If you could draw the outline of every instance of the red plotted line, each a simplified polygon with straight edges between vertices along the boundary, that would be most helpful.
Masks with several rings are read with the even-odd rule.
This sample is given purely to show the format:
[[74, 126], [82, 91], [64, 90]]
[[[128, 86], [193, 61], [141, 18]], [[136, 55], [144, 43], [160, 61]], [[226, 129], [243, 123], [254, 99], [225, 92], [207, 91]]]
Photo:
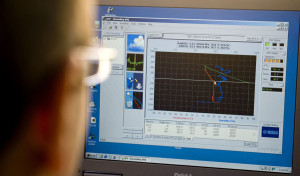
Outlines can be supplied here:
[[136, 101], [135, 99], [132, 100], [135, 102], [138, 107], [138, 109], [141, 109], [139, 105]]
[[[217, 103], [219, 102], [215, 102], [214, 95], [214, 88], [216, 84], [216, 82], [215, 82], [207, 71], [206, 66], [205, 67], [205, 71], [208, 76], [213, 83], [213, 92], [212, 101], [213, 103]], [[218, 109], [218, 103], [217, 105], [217, 111]]]
[[213, 91], [212, 102], [216, 102], [214, 100], [214, 88], [215, 82], [211, 77], [207, 71], [206, 66], [205, 67], [205, 71], [208, 76], [213, 83]]

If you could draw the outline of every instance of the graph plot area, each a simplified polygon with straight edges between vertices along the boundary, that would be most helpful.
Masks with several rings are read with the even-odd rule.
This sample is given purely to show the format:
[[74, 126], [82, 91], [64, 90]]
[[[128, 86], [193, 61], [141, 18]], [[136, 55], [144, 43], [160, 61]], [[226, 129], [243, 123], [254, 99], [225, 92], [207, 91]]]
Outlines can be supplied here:
[[243, 115], [254, 116], [255, 83], [256, 71], [256, 55], [237, 55], [215, 54], [191, 53], [167, 52], [156, 52], [155, 59], [155, 86], [154, 93], [154, 110], [169, 111], [192, 112], [224, 114]]

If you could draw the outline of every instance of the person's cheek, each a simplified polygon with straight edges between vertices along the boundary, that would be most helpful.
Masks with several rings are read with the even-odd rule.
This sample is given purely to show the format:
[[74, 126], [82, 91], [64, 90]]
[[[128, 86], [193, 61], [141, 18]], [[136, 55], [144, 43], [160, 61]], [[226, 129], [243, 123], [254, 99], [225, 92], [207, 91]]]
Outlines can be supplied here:
[[86, 89], [83, 83], [83, 69], [82, 65], [78, 59], [76, 63], [71, 63], [68, 72], [66, 80], [66, 85], [64, 89], [65, 97], [62, 104], [62, 110], [61, 114], [62, 118], [61, 127], [60, 131], [61, 131], [60, 141], [62, 166], [61, 165], [62, 173], [67, 176], [72, 175], [79, 163], [83, 148], [84, 144], [84, 130], [86, 100]]

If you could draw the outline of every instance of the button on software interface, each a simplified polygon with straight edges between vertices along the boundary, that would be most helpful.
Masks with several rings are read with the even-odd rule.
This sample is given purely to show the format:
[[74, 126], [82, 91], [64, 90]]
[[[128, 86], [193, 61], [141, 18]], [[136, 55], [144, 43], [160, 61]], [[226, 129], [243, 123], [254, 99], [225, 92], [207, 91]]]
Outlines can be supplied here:
[[[292, 169], [292, 155], [296, 84], [299, 13], [294, 12], [201, 10], [145, 8], [141, 9], [132, 7], [108, 7], [102, 6], [95, 22], [96, 40], [100, 40], [104, 47], [114, 48], [119, 52], [113, 62], [109, 79], [99, 85], [95, 85], [89, 88], [90, 95], [88, 110], [86, 148], [86, 158], [184, 165], [290, 173]], [[290, 15], [295, 15], [295, 21], [291, 21]], [[182, 13], [189, 10], [191, 13]]]

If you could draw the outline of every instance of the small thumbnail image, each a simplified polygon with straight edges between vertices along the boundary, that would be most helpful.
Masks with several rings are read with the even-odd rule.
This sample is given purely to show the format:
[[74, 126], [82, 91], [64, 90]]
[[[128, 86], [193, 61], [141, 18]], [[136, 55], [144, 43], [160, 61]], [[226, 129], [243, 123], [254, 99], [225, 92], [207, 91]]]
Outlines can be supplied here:
[[133, 89], [136, 90], [143, 90], [143, 73], [134, 73], [134, 80]]
[[128, 72], [126, 74], [126, 89], [129, 90], [133, 90], [134, 78], [134, 73]]
[[143, 92], [133, 92], [133, 109], [142, 109], [143, 105]]
[[142, 54], [134, 54], [128, 53], [127, 56], [127, 71], [143, 71], [144, 59], [144, 55]]
[[143, 73], [135, 73], [127, 72], [126, 77], [126, 89], [129, 90], [143, 90]]
[[127, 37], [127, 51], [130, 52], [144, 52], [145, 40], [145, 36], [140, 34], [128, 34]]
[[126, 91], [125, 100], [125, 108], [128, 109], [133, 109], [133, 92], [131, 91]]
[[136, 92], [130, 91], [126, 91], [125, 100], [125, 108], [128, 109], [143, 109], [143, 92]]

